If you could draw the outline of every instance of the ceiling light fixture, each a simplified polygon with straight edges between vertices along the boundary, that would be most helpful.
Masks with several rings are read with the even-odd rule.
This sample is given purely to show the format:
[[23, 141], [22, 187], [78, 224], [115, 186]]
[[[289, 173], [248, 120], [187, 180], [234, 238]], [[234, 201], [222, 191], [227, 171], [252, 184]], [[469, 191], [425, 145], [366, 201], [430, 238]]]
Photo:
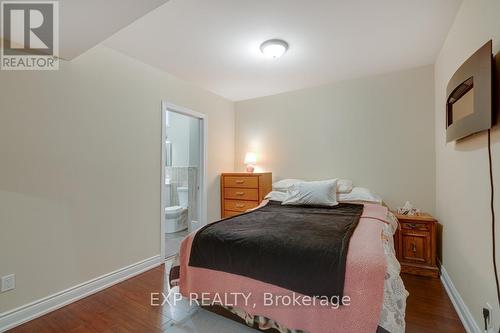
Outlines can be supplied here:
[[261, 44], [260, 48], [263, 54], [267, 57], [275, 59], [281, 57], [288, 49], [288, 44], [286, 41], [278, 39], [272, 39], [266, 41]]

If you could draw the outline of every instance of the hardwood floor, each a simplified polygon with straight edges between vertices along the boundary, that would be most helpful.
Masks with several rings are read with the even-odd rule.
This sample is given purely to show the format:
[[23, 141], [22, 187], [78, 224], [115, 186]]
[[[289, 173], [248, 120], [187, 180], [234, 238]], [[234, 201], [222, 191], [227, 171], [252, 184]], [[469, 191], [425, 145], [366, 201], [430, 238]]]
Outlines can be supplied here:
[[406, 333], [433, 333], [437, 332], [462, 333], [466, 332], [440, 280], [440, 279], [429, 278], [403, 274], [402, 276], [406, 288], [410, 294], [407, 300], [406, 323]]
[[[187, 306], [174, 308], [167, 305], [160, 307], [150, 306], [150, 292], [163, 292], [166, 288], [166, 273], [163, 265], [114, 286], [13, 329], [10, 333], [118, 333], [141, 332], [196, 333], [227, 333], [242, 332], [251, 333], [256, 331], [244, 326], [201, 309], [191, 316], [193, 310]], [[440, 281], [441, 280], [404, 275], [403, 279], [410, 294], [408, 301], [406, 319], [407, 319], [407, 333], [448, 332], [465, 332], [459, 319]]]

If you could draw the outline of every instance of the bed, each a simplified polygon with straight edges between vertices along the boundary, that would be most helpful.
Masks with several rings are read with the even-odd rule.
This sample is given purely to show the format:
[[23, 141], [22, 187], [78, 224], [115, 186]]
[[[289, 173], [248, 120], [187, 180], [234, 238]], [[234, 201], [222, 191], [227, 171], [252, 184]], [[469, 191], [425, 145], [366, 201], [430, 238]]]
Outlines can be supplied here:
[[[270, 200], [253, 210], [242, 215], [215, 222], [187, 236], [181, 244], [180, 252], [171, 269], [169, 282], [172, 287], [178, 286], [181, 294], [190, 299], [198, 299], [199, 303], [212, 311], [233, 319], [237, 318], [251, 327], [267, 332], [296, 333], [353, 332], [358, 333], [401, 333], [405, 331], [404, 318], [407, 294], [400, 276], [400, 267], [395, 255], [393, 239], [398, 223], [394, 215], [383, 205], [362, 202], [359, 215], [353, 226], [347, 223], [345, 229], [353, 229], [348, 240], [345, 233], [337, 241], [345, 246], [344, 268], [342, 266], [342, 246], [333, 254], [338, 265], [331, 267], [327, 264], [332, 255], [319, 246], [322, 232], [313, 230], [297, 238], [286, 236], [293, 233], [288, 225], [283, 227], [286, 231], [281, 233], [275, 229], [264, 230], [254, 235], [239, 227], [249, 224], [257, 226], [254, 230], [262, 230], [262, 220], [270, 221], [290, 211], [287, 221], [295, 215], [306, 221], [342, 208], [351, 212], [357, 208], [347, 204], [328, 210], [316, 207], [289, 208], [280, 208], [281, 204], [278, 200]], [[276, 296], [282, 299], [292, 299], [297, 295], [306, 299], [328, 295], [330, 303], [310, 303], [300, 302], [288, 304], [270, 297], [274, 302], [264, 302], [264, 294]], [[291, 264], [288, 256], [308, 252], [311, 248], [321, 255], [299, 257], [295, 266]], [[261, 266], [257, 260], [274, 256], [275, 267], [269, 266], [269, 260], [262, 260]], [[334, 295], [337, 301], [348, 295], [349, 302], [333, 304]], [[239, 303], [235, 298], [220, 297], [242, 293]], [[297, 234], [304, 229], [302, 223], [295, 226]], [[318, 269], [317, 275], [311, 272], [312, 261]], [[294, 242], [284, 241], [281, 247], [276, 245], [280, 240], [289, 238]], [[258, 243], [247, 242], [254, 236]], [[256, 251], [247, 251], [252, 244]], [[332, 286], [320, 281], [332, 281]], [[307, 239], [303, 244], [292, 243]], [[280, 223], [275, 223], [274, 228], [280, 228]], [[271, 242], [272, 246], [266, 247], [265, 242]], [[316, 232], [319, 241], [314, 241]]]

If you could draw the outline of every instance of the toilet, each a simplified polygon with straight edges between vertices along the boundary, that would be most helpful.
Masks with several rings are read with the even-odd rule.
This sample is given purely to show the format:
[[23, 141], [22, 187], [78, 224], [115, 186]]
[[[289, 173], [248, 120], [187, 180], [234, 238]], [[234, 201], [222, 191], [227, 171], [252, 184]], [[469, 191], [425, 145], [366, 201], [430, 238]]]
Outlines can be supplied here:
[[171, 206], [165, 208], [165, 233], [173, 233], [178, 232], [184, 230], [188, 228], [187, 218], [188, 208], [188, 187], [177, 187], [177, 191], [179, 200], [179, 206]]

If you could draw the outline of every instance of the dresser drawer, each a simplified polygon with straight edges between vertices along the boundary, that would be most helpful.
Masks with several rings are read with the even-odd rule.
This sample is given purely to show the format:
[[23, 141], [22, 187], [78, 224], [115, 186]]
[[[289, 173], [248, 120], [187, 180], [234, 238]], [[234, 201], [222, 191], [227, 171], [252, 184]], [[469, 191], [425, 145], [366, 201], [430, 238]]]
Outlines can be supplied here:
[[225, 210], [223, 216], [223, 218], [227, 218], [235, 216], [241, 214], [241, 212], [231, 211]]
[[253, 188], [258, 189], [259, 185], [258, 177], [254, 176], [246, 176], [242, 177], [232, 176], [225, 176], [224, 179], [224, 187], [243, 188]]
[[257, 207], [261, 202], [264, 196], [268, 194], [272, 189], [272, 173], [268, 172], [252, 173], [232, 172], [230, 173], [222, 173], [220, 179], [221, 187], [220, 191], [221, 203], [221, 216], [224, 218], [229, 218], [244, 213], [249, 210]]
[[259, 200], [259, 193], [258, 189], [236, 188], [225, 188], [224, 191], [224, 197], [227, 199], [252, 200], [257, 201]]
[[225, 200], [224, 205], [225, 205], [224, 210], [243, 212], [249, 209], [257, 207], [260, 203], [257, 201], [252, 201], [232, 200]]
[[401, 228], [404, 230], [413, 230], [424, 231], [428, 231], [430, 230], [430, 226], [429, 225], [425, 223], [411, 222], [401, 222]]

